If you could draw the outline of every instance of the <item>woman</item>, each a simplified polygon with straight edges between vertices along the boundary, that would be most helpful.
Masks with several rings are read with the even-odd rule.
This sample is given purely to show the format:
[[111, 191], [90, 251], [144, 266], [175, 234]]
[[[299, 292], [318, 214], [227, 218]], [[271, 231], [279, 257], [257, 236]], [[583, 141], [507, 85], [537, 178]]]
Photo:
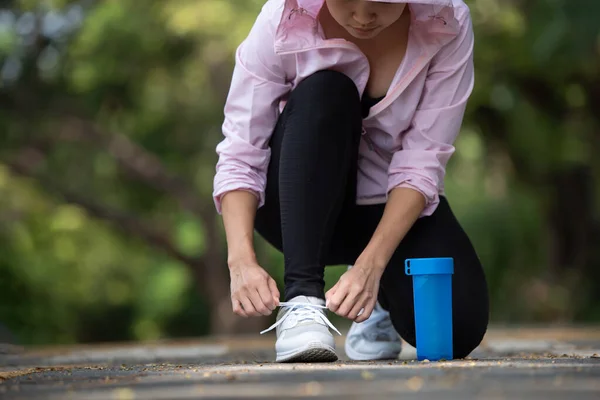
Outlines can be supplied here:
[[[219, 158], [214, 185], [214, 201], [225, 222], [233, 311], [244, 317], [268, 315], [281, 304], [277, 322], [277, 361], [334, 361], [337, 357], [325, 309], [354, 321], [344, 347], [350, 358], [364, 360], [396, 357], [401, 349], [398, 334], [414, 347], [415, 335], [411, 279], [403, 273], [405, 258], [453, 257], [456, 265], [453, 280], [454, 356], [463, 359], [481, 342], [488, 324], [488, 295], [484, 272], [473, 247], [452, 212], [444, 194], [445, 167], [454, 150], [453, 144], [459, 132], [466, 104], [473, 87], [473, 33], [468, 7], [460, 0], [381, 1], [377, 0], [268, 0], [246, 40], [237, 48], [236, 65], [225, 109], [224, 140], [216, 147]], [[281, 303], [275, 282], [256, 261], [252, 240], [254, 229], [285, 254], [285, 302]], [[353, 264], [326, 294], [323, 280], [325, 265]]]

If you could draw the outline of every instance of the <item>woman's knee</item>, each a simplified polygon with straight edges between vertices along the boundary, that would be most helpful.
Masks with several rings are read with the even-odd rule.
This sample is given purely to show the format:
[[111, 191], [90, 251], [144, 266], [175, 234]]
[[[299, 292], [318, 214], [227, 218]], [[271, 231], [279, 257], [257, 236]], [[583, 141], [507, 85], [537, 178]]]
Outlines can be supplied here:
[[472, 321], [469, 323], [456, 325], [453, 330], [453, 351], [455, 359], [462, 359], [470, 355], [481, 343], [487, 330], [488, 320], [483, 318], [479, 321]]
[[312, 108], [317, 107], [331, 107], [351, 112], [360, 112], [360, 97], [358, 89], [352, 79], [343, 73], [331, 70], [321, 70], [309, 76], [299, 83], [292, 93], [289, 100]]
[[[413, 237], [411, 242], [403, 244], [411, 246], [405, 251], [399, 252], [393, 256], [393, 265], [401, 268], [387, 268], [382, 278], [381, 285], [384, 301], [391, 315], [392, 321], [398, 332], [411, 345], [416, 345], [416, 339], [413, 290], [412, 280], [404, 274], [404, 269], [400, 267], [406, 258], [453, 257], [455, 266], [452, 281], [452, 313], [454, 357], [458, 359], [468, 356], [481, 342], [487, 330], [489, 318], [489, 298], [487, 284], [484, 272], [478, 257], [468, 241], [453, 242], [446, 240], [453, 248], [443, 249], [439, 248], [434, 252], [422, 250], [420, 244], [426, 236], [430, 244], [444, 240], [442, 235], [435, 234], [427, 235], [422, 231], [421, 241]], [[458, 234], [455, 229], [442, 229], [452, 235], [446, 236], [457, 238]], [[438, 219], [437, 223], [445, 223]]]
[[489, 320], [489, 302], [487, 288], [484, 279], [479, 279], [480, 284], [469, 288], [464, 288], [466, 293], [461, 293], [453, 296], [454, 307], [453, 314], [453, 331], [454, 353], [455, 358], [464, 358], [470, 354], [474, 349], [480, 345], [487, 331]]
[[[454, 273], [452, 277], [453, 331], [454, 358], [463, 358], [469, 355], [481, 342], [487, 330], [489, 315], [489, 298], [487, 282], [484, 271], [478, 256], [467, 235], [454, 215], [446, 198], [441, 196], [438, 208], [432, 216], [419, 220], [402, 242], [402, 251], [398, 252], [396, 262], [401, 266], [406, 258], [421, 258], [452, 257], [454, 261]], [[412, 282], [403, 276], [395, 276], [396, 281], [402, 280], [406, 284], [402, 289], [408, 291], [410, 295], [403, 298], [403, 302], [410, 302], [411, 314], [401, 313], [404, 318], [413, 320], [400, 322], [407, 335], [414, 341], [414, 319], [412, 303]], [[393, 308], [398, 309], [402, 304], [392, 304]], [[400, 268], [398, 274], [402, 274], [404, 269]]]

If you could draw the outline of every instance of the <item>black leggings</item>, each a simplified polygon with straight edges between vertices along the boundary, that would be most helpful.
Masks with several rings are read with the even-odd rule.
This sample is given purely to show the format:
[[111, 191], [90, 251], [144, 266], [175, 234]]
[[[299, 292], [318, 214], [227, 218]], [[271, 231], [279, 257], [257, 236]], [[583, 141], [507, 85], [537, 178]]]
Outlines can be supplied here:
[[[269, 242], [284, 253], [285, 265], [285, 300], [301, 295], [324, 298], [324, 265], [353, 264], [368, 243], [382, 216], [385, 205], [356, 205], [357, 158], [362, 126], [361, 103], [357, 89], [351, 79], [340, 73], [331, 71], [320, 71], [309, 77], [296, 87], [278, 121], [270, 142], [272, 156], [268, 172], [265, 205], [258, 210], [255, 223], [256, 230]], [[446, 199], [442, 197], [439, 205], [433, 215], [419, 219], [401, 242], [385, 270], [380, 283], [379, 301], [390, 313], [393, 324], [404, 340], [415, 347], [415, 336], [412, 279], [404, 273], [404, 260], [408, 258], [453, 257], [455, 264], [453, 279], [453, 317], [454, 357], [463, 359], [480, 343], [486, 331], [488, 322], [488, 296], [486, 280], [478, 257], [469, 239], [454, 216]]]

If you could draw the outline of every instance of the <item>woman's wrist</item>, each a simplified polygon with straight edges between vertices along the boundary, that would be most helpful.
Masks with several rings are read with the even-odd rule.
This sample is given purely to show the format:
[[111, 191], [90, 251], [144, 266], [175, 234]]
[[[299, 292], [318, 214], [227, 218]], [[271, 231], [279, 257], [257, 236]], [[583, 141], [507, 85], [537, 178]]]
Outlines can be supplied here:
[[371, 243], [370, 243], [359, 257], [356, 262], [357, 265], [364, 265], [365, 267], [373, 269], [383, 273], [389, 261], [389, 257], [383, 252]]
[[372, 267], [383, 272], [398, 246], [419, 216], [425, 205], [425, 201], [421, 193], [409, 188], [396, 188], [391, 192], [382, 217], [370, 241], [356, 262]]
[[228, 256], [228, 264], [229, 268], [234, 268], [238, 266], [247, 264], [252, 263], [256, 263], [256, 254], [254, 249], [252, 243], [245, 243], [229, 249]]

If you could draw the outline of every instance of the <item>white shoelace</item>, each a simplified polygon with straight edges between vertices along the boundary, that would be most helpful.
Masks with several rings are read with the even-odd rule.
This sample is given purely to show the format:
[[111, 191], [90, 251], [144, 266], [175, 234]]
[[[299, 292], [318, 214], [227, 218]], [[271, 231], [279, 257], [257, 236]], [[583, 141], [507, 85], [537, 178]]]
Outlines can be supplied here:
[[296, 314], [298, 320], [312, 320], [316, 322], [323, 323], [336, 332], [341, 335], [338, 329], [332, 324], [321, 310], [327, 309], [327, 307], [310, 303], [298, 302], [281, 302], [279, 306], [288, 308], [287, 312], [269, 328], [259, 333], [263, 334], [274, 329], [285, 321], [291, 313]]

